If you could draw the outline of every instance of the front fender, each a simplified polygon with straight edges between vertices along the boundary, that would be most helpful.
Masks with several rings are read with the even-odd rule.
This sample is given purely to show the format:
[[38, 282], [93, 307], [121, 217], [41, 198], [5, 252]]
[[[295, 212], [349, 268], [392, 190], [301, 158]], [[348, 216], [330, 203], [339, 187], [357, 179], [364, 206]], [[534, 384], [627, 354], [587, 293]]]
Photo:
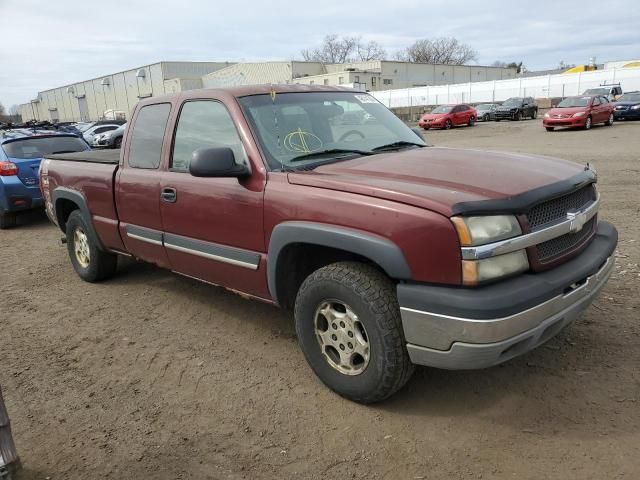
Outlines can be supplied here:
[[278, 303], [277, 278], [278, 258], [285, 247], [292, 244], [301, 243], [329, 247], [342, 250], [362, 256], [367, 258], [382, 268], [389, 277], [400, 280], [408, 280], [412, 278], [411, 270], [402, 251], [396, 244], [385, 238], [360, 230], [313, 222], [292, 221], [279, 224], [273, 229], [269, 244], [267, 273], [269, 290], [273, 299]]

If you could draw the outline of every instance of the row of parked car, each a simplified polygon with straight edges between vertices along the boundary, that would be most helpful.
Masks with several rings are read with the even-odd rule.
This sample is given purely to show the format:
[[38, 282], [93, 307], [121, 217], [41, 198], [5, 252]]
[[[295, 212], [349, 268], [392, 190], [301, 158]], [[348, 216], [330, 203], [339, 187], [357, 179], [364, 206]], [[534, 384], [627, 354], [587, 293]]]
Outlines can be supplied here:
[[42, 157], [50, 154], [78, 152], [98, 148], [120, 148], [126, 125], [125, 121], [101, 120], [102, 121], [70, 123], [30, 122], [19, 124], [8, 124], [0, 125], [0, 229], [12, 227], [16, 222], [16, 215], [20, 212], [42, 207], [43, 201], [38, 182], [38, 171]]
[[[556, 128], [561, 127], [590, 129], [594, 124], [602, 123], [606, 125], [612, 125], [615, 120], [640, 119], [640, 91], [628, 92], [613, 101], [608, 95], [595, 93], [589, 90], [584, 95], [566, 98], [544, 115], [543, 124], [547, 131], [552, 131]], [[436, 107], [430, 112], [423, 115], [418, 122], [418, 126], [426, 130], [437, 128], [447, 130], [455, 126], [471, 126], [480, 121], [495, 121], [508, 120], [519, 121], [527, 118], [536, 119], [538, 115], [538, 105], [533, 97], [512, 97], [501, 104], [495, 103], [488, 103], [472, 106], [466, 104], [444, 105]]]

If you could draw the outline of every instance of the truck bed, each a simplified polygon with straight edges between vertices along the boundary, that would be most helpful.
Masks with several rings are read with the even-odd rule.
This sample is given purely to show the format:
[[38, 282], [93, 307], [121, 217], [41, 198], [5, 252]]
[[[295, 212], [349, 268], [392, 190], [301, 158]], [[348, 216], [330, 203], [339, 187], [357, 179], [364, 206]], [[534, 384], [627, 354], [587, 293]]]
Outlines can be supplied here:
[[120, 158], [120, 149], [107, 149], [103, 150], [89, 150], [81, 152], [70, 153], [52, 154], [45, 157], [47, 159], [91, 163], [97, 163], [118, 165]]

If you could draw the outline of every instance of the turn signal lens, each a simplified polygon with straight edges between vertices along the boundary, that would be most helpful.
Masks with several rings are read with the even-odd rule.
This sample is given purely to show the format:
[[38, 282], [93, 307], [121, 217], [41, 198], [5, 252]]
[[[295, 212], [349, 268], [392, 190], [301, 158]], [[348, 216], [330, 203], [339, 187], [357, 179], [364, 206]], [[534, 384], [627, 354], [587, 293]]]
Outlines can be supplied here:
[[462, 264], [463, 284], [467, 286], [477, 285], [484, 282], [497, 279], [525, 271], [529, 269], [528, 257], [524, 249], [510, 253], [480, 260], [463, 260]]
[[0, 164], [0, 176], [13, 176], [18, 174], [18, 167], [14, 163], [6, 161], [1, 161]]

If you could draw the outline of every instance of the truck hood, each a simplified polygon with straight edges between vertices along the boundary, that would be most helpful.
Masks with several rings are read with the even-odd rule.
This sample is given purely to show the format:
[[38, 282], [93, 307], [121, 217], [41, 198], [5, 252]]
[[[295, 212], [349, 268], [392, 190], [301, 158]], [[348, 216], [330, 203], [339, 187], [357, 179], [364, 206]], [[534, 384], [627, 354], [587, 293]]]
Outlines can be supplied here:
[[569, 179], [584, 170], [583, 166], [567, 161], [536, 155], [438, 147], [426, 147], [356, 158], [318, 167], [313, 170], [288, 173], [289, 183], [380, 198], [431, 210], [447, 216], [452, 215], [452, 208], [456, 203], [500, 199], [505, 199], [547, 185]]

